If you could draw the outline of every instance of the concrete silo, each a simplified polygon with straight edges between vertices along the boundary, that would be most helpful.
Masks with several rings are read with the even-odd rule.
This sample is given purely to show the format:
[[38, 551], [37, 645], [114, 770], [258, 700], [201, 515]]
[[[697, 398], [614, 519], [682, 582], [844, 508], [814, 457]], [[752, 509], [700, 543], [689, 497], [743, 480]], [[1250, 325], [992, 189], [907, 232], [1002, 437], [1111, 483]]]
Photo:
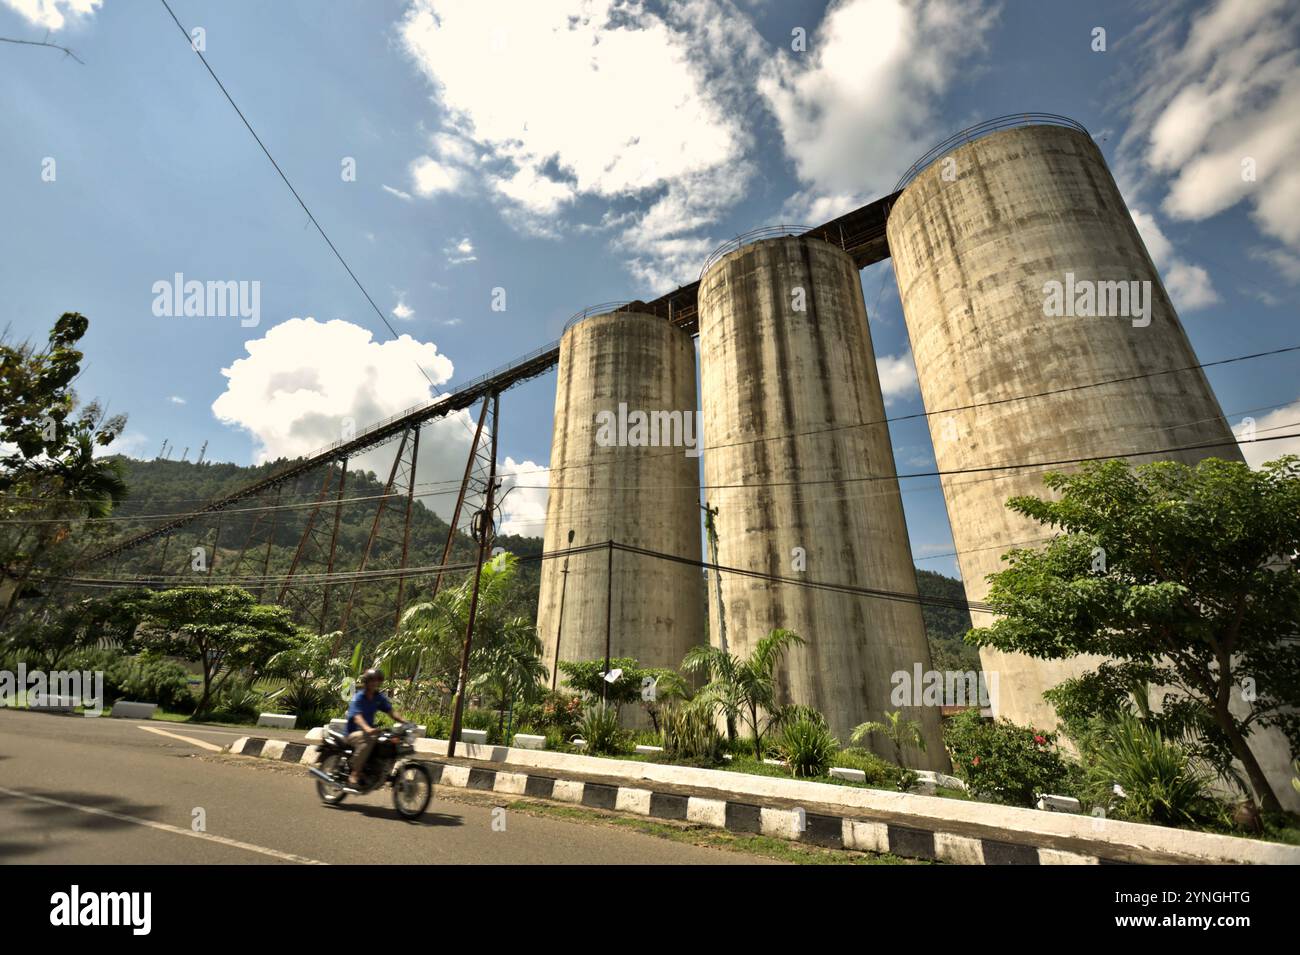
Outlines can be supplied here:
[[[1155, 456], [1190, 463], [1209, 455], [1238, 460], [1240, 451], [1201, 370], [1134, 378], [1198, 362], [1101, 152], [1084, 130], [1067, 125], [1039, 124], [1002, 129], [964, 143], [919, 173], [898, 199], [888, 221], [889, 244], [938, 465], [942, 471], [1112, 455], [1149, 460], [1141, 451], [1196, 444], [1215, 447]], [[967, 597], [975, 602], [987, 595], [986, 575], [1000, 569], [1000, 556], [1014, 545], [1040, 541], [1053, 532], [1006, 509], [1012, 495], [1044, 495], [1043, 468], [943, 476], [942, 485]], [[1018, 723], [1050, 729], [1056, 718], [1041, 693], [1097, 661], [1048, 662], [984, 649], [983, 666], [998, 674], [995, 710]], [[972, 613], [973, 626], [988, 625], [988, 614]], [[1096, 387], [1078, 387], [1123, 377], [1134, 379]], [[1051, 395], [987, 404], [1047, 392]], [[1126, 310], [1120, 292], [1131, 293]]]
[[[818, 239], [785, 236], [745, 244], [712, 261], [702, 276], [698, 298], [706, 499], [717, 510], [718, 564], [782, 577], [890, 591], [915, 598], [916, 582], [857, 266], [843, 250]], [[719, 609], [724, 609], [728, 649], [743, 656], [772, 628], [792, 628], [808, 642], [788, 653], [778, 673], [779, 700], [818, 708], [844, 743], [853, 726], [896, 708], [890, 701], [893, 674], [931, 666], [919, 604], [722, 574], [720, 608], [713, 581], [709, 587], [711, 640], [719, 642]], [[906, 711], [923, 722], [929, 753], [911, 755], [911, 765], [945, 767], [937, 710], [932, 707]], [[873, 475], [880, 479], [843, 481]]]
[[[698, 452], [679, 445], [687, 439], [698, 440], [695, 350], [691, 337], [659, 316], [636, 312], [635, 306], [582, 318], [568, 325], [561, 340], [544, 547], [547, 553], [612, 541], [698, 561], [701, 557]], [[704, 582], [700, 567], [615, 551], [611, 581], [607, 549], [543, 561], [537, 623], [547, 668], [554, 676], [556, 658], [563, 660], [604, 659], [609, 608], [610, 656], [633, 656], [645, 665], [678, 667], [689, 648], [705, 639]], [[660, 444], [648, 445], [651, 430]]]

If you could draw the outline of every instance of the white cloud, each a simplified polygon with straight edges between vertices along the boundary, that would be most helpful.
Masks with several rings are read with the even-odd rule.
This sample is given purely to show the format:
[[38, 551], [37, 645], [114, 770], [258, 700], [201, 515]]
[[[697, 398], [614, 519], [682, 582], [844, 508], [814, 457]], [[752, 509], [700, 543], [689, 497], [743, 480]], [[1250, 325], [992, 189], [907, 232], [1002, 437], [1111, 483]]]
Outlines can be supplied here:
[[414, 310], [407, 305], [401, 297], [390, 313], [396, 318], [403, 321], [410, 320], [415, 314]]
[[382, 189], [387, 192], [405, 201], [412, 201], [412, 197], [410, 193], [397, 189], [386, 184], [382, 184]]
[[447, 257], [448, 264], [455, 265], [477, 261], [474, 244], [467, 236], [444, 247], [444, 253]]
[[1213, 287], [1209, 274], [1204, 268], [1179, 258], [1154, 216], [1140, 209], [1131, 209], [1130, 213], [1153, 262], [1161, 274], [1165, 287], [1177, 311], [1186, 312], [1218, 303], [1221, 299]]
[[1252, 258], [1270, 263], [1289, 284], [1300, 284], [1300, 255], [1289, 252], [1282, 248], [1259, 248], [1251, 250], [1250, 254]]
[[184, 405], [188, 402], [183, 397], [172, 395], [168, 399], [171, 403], [179, 405]]
[[52, 31], [60, 30], [67, 24], [69, 18], [74, 20], [91, 15], [102, 5], [102, 0], [2, 0], [5, 4], [33, 24]]
[[1120, 145], [1124, 161], [1160, 179], [1163, 211], [1173, 219], [1202, 220], [1245, 201], [1262, 232], [1300, 249], [1300, 167], [1293, 160], [1300, 146], [1300, 7], [1290, 0], [1220, 0], [1183, 18], [1163, 7], [1148, 26], [1155, 33], [1140, 57], [1144, 72], [1136, 79], [1130, 127]]
[[1186, 312], [1218, 303], [1221, 299], [1213, 287], [1208, 274], [1203, 267], [1176, 260], [1166, 272], [1164, 278], [1165, 285], [1172, 301], [1179, 312]]
[[507, 456], [502, 467], [502, 494], [510, 493], [504, 498], [501, 533], [537, 537], [541, 537], [544, 532], [549, 481], [549, 468], [531, 461], [516, 461], [511, 457]]
[[420, 196], [428, 198], [442, 192], [448, 192], [460, 187], [465, 175], [458, 169], [441, 163], [427, 156], [422, 156], [410, 163], [410, 172], [414, 191]]
[[969, 76], [968, 60], [983, 50], [984, 39], [996, 16], [993, 5], [976, 0], [842, 0], [831, 5], [808, 45], [808, 53], [784, 53], [766, 68], [758, 86], [770, 103], [798, 177], [809, 187], [795, 196], [788, 208], [817, 222], [887, 193], [907, 166], [943, 137], [936, 132], [945, 128], [937, 110], [938, 99], [958, 80]]
[[[319, 321], [309, 318], [288, 320], [270, 328], [262, 338], [245, 342], [248, 354], [221, 371], [227, 380], [225, 391], [212, 404], [213, 413], [222, 423], [245, 430], [254, 439], [254, 459], [259, 463], [279, 457], [305, 456], [384, 418], [434, 399], [434, 390], [420, 368], [439, 386], [453, 375], [453, 363], [433, 345], [404, 334], [395, 340], [377, 342], [366, 328], [341, 320]], [[460, 483], [474, 425], [465, 411], [423, 425], [417, 479], [425, 487], [433, 481]], [[349, 464], [350, 470], [369, 470], [386, 480], [397, 446], [394, 442], [361, 454]], [[417, 489], [417, 496], [446, 519], [454, 505], [455, 493], [424, 496]]]
[[887, 406], [899, 399], [919, 393], [918, 379], [910, 352], [894, 356], [882, 356], [877, 359], [877, 366], [883, 398]]
[[[1254, 437], [1259, 438], [1300, 433], [1300, 399], [1253, 420]], [[1243, 455], [1251, 468], [1258, 468], [1264, 463], [1287, 454], [1300, 455], [1300, 437], [1277, 440], [1248, 442], [1239, 445]], [[1249, 421], [1243, 420], [1232, 427], [1239, 440], [1248, 436]]]
[[[526, 233], [557, 238], [575, 227], [559, 220], [576, 209], [579, 199], [650, 201], [651, 213], [633, 212], [616, 240], [632, 253], [632, 272], [644, 281], [682, 280], [699, 268], [698, 250], [714, 245], [707, 237], [686, 234], [710, 226], [727, 205], [742, 196], [739, 180], [751, 173], [742, 160], [750, 138], [736, 106], [763, 45], [748, 18], [729, 0], [695, 0], [667, 5], [662, 13], [616, 0], [588, 0], [572, 10], [530, 0], [485, 4], [464, 0], [413, 0], [399, 29], [407, 51], [431, 83], [443, 114], [443, 127], [430, 143], [438, 158], [422, 157], [433, 192], [457, 175], [480, 183], [501, 205], [506, 220]], [[638, 228], [646, 214], [669, 222], [652, 238]], [[518, 83], [499, 82], [505, 69], [528, 79]], [[687, 213], [679, 222], [662, 215], [669, 208]]]

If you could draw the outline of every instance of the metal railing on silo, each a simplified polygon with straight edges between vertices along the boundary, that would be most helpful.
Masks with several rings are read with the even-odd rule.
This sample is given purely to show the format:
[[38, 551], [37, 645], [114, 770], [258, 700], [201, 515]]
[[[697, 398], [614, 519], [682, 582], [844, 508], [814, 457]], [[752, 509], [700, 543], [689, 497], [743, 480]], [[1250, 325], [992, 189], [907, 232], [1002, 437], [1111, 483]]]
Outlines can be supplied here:
[[723, 256], [748, 245], [765, 239], [801, 235], [810, 231], [807, 225], [780, 224], [756, 228], [727, 240], [712, 251], [705, 260], [700, 273], [701, 279], [713, 263]]
[[1085, 127], [1075, 120], [1058, 114], [1029, 112], [1006, 115], [985, 121], [962, 130], [935, 146], [910, 166], [894, 187], [894, 193], [900, 192], [926, 168], [942, 156], [959, 146], [992, 133], [1007, 129], [1035, 125], [1050, 125], [1063, 126], [1090, 135]]

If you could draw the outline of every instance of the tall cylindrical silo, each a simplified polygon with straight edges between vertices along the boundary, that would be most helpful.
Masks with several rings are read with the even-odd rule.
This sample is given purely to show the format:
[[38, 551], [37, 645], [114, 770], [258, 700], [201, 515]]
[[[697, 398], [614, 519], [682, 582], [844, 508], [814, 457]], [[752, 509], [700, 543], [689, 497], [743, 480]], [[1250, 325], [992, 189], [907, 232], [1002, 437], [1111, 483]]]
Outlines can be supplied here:
[[[544, 548], [548, 554], [610, 541], [697, 561], [701, 558], [698, 450], [683, 446], [688, 439], [698, 441], [695, 349], [691, 336], [652, 314], [621, 310], [584, 318], [568, 326], [561, 341]], [[537, 624], [547, 669], [554, 675], [557, 660], [603, 660], [608, 636], [611, 657], [632, 656], [646, 666], [679, 667], [689, 647], [706, 640], [704, 582], [700, 567], [615, 550], [612, 556], [604, 548], [543, 561]], [[653, 425], [657, 445], [648, 444]]]
[[[843, 743], [853, 726], [899, 708], [890, 701], [894, 675], [931, 667], [912, 560], [857, 266], [844, 251], [819, 239], [781, 236], [745, 245], [720, 257], [703, 273], [698, 298], [706, 499], [716, 510], [719, 565], [814, 583], [890, 591], [902, 599], [889, 599], [721, 573], [721, 603], [710, 581], [710, 636], [716, 646], [720, 638], [719, 609], [724, 611], [728, 649], [744, 657], [759, 639], [775, 628], [792, 629], [808, 642], [788, 652], [778, 672], [779, 702], [810, 705], [821, 711]], [[946, 767], [936, 708], [906, 709], [923, 724], [928, 753], [909, 753], [912, 766]]]
[[[945, 471], [1115, 455], [1137, 462], [1153, 458], [1141, 452], [1200, 443], [1214, 447], [1153, 456], [1191, 463], [1209, 455], [1239, 460], [1239, 450], [1203, 371], [1159, 372], [1196, 365], [1197, 359], [1099, 148], [1081, 128], [1051, 124], [1002, 129], [960, 146], [919, 174], [896, 201], [888, 222], [888, 239], [938, 466]], [[941, 480], [968, 600], [979, 601], [987, 594], [986, 575], [1001, 569], [1000, 556], [1015, 545], [1038, 543], [1053, 532], [1005, 508], [1008, 497], [1046, 494], [1042, 474], [1057, 467], [946, 475]], [[1046, 730], [1056, 722], [1041, 692], [1097, 664], [1095, 659], [1048, 662], [984, 648], [983, 666], [997, 674], [996, 714]], [[988, 626], [988, 614], [972, 612], [973, 626]]]

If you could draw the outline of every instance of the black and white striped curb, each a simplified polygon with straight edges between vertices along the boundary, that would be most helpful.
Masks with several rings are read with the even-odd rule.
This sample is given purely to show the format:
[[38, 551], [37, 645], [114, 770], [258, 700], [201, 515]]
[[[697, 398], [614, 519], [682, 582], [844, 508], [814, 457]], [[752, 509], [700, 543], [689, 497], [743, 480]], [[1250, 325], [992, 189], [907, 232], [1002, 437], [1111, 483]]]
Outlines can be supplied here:
[[[436, 784], [471, 790], [550, 800], [601, 810], [623, 812], [668, 821], [689, 822], [744, 834], [757, 834], [831, 848], [887, 853], [902, 857], [969, 865], [1021, 864], [1025, 865], [1108, 864], [1114, 861], [1087, 854], [807, 810], [798, 807], [777, 808], [725, 798], [715, 798], [521, 772], [426, 760]], [[306, 765], [314, 764], [318, 746], [246, 736], [231, 744], [230, 753]]]

